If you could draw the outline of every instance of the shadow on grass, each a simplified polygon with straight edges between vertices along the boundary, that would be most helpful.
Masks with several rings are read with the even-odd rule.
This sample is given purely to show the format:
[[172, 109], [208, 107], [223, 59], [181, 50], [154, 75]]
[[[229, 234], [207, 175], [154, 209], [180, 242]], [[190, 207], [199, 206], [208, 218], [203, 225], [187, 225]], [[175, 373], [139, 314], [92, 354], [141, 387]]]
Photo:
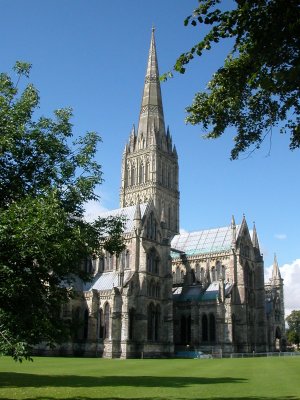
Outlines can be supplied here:
[[160, 387], [181, 388], [193, 385], [195, 385], [243, 383], [248, 379], [228, 377], [215, 378], [193, 377], [170, 377], [148, 376], [107, 376], [97, 377], [85, 376], [65, 375], [61, 376], [55, 375], [46, 375], [19, 373], [13, 373], [0, 373], [0, 387], [5, 388], [30, 387], [74, 387], [100, 387], [111, 386], [115, 387], [119, 386], [144, 387]]
[[[193, 398], [193, 400], [251, 400], [299, 400], [299, 397], [290, 396], [268, 397], [260, 397], [253, 396], [251, 397], [233, 397], [205, 397]], [[63, 397], [65, 398], [50, 397], [34, 397], [34, 399], [32, 397], [28, 398], [22, 398], [22, 400], [133, 400], [137, 400], [137, 398], [109, 397], [101, 397], [97, 398], [93, 397]], [[191, 397], [185, 398], [179, 397], [181, 398], [176, 398], [172, 396], [171, 398], [165, 397], [139, 397], [138, 400], [186, 400], [191, 399]], [[11, 398], [5, 398], [1, 397], [1, 400], [16, 400]]]
[[[132, 387], [132, 393], [134, 393], [134, 388], [141, 387], [149, 388], [153, 387], [170, 388], [184, 388], [193, 385], [237, 384], [246, 383], [248, 379], [229, 377], [214, 378], [194, 377], [168, 377], [146, 376], [104, 376], [100, 377], [67, 375], [46, 375], [4, 372], [0, 374], [0, 388], [4, 389], [7, 388], [36, 388], [51, 387], [62, 388], [99, 387], [99, 388], [108, 386], [117, 387]], [[22, 400], [119, 400], [137, 400], [137, 397], [97, 397], [81, 396], [65, 397], [61, 398], [48, 396], [40, 396], [38, 397], [22, 397]], [[299, 397], [291, 396], [272, 396], [268, 397], [254, 396], [248, 396], [232, 397], [228, 396], [213, 397], [214, 400], [299, 400]], [[156, 397], [139, 397], [140, 400], [187, 400], [192, 398], [190, 397]], [[211, 397], [200, 397], [192, 399], [196, 400], [211, 400]], [[13, 400], [12, 398], [0, 396], [0, 400]]]

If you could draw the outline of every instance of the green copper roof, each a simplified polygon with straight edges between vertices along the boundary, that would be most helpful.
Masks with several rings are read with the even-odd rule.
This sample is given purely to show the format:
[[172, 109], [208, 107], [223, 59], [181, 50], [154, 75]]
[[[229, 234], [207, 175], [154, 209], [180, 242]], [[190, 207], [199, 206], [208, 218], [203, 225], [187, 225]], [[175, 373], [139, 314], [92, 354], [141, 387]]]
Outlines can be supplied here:
[[[171, 244], [172, 249], [184, 252], [187, 256], [200, 254], [220, 252], [230, 250], [232, 242], [232, 230], [230, 225], [226, 227], [222, 227], [211, 229], [188, 233], [188, 232], [183, 233], [175, 236], [172, 241]], [[175, 258], [179, 257], [179, 254], [175, 252], [171, 252], [171, 257]], [[237, 232], [239, 228], [239, 225], [236, 226]]]

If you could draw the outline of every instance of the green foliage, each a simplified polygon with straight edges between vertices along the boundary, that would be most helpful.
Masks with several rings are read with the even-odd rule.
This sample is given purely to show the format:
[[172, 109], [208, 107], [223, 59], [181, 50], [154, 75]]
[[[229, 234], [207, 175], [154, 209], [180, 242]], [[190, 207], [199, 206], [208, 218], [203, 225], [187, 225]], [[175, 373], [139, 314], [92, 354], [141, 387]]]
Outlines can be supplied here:
[[223, 65], [213, 76], [205, 91], [197, 93], [191, 106], [187, 108], [188, 116], [186, 121], [192, 124], [201, 124], [207, 132], [206, 138], [218, 138], [225, 132], [226, 128], [233, 127], [236, 132], [234, 139], [235, 143], [230, 156], [233, 160], [251, 147], [258, 148], [267, 135], [272, 135], [273, 126], [280, 126], [281, 132], [290, 134], [290, 149], [293, 150], [300, 147], [300, 102], [299, 98], [300, 76], [300, 9], [298, 0], [277, 0], [233, 1], [234, 8], [230, 9], [227, 0], [199, 0], [199, 5], [192, 15], [188, 16], [184, 23], [201, 28], [205, 25], [210, 25], [210, 30], [201, 41], [179, 57], [173, 69], [183, 74], [187, 64], [196, 56], [202, 56], [204, 51], [212, 48], [213, 44], [226, 39], [232, 39], [234, 44]]
[[[82, 270], [82, 262], [88, 257], [97, 256], [103, 247], [114, 253], [120, 253], [124, 247], [122, 236], [124, 221], [119, 218], [99, 219], [92, 223], [86, 222], [83, 217], [85, 201], [98, 199], [93, 190], [102, 180], [101, 167], [94, 159], [100, 137], [94, 132], [89, 132], [72, 143], [71, 109], [59, 109], [54, 112], [55, 119], [40, 117], [37, 121], [33, 121], [33, 114], [39, 104], [38, 91], [30, 84], [20, 93], [7, 74], [0, 74], [0, 278], [0, 352], [11, 355], [17, 360], [29, 357], [31, 346], [43, 341], [51, 345], [64, 339], [68, 333], [68, 327], [61, 318], [61, 306], [73, 296], [72, 283], [77, 277], [88, 280], [89, 276]], [[18, 62], [14, 68], [20, 77], [29, 75], [30, 64]]]
[[289, 328], [287, 332], [287, 338], [289, 343], [298, 345], [299, 347], [300, 339], [300, 310], [293, 310], [290, 315], [286, 317], [286, 321], [288, 325]]

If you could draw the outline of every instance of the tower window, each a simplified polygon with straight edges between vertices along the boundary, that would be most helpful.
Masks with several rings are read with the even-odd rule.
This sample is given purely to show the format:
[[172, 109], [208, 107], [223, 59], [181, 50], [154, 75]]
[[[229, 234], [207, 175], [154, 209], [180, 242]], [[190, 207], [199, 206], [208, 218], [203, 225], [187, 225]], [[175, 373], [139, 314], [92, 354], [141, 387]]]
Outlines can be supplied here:
[[147, 255], [147, 270], [148, 272], [158, 274], [159, 272], [159, 258], [155, 250], [153, 249], [151, 249]]

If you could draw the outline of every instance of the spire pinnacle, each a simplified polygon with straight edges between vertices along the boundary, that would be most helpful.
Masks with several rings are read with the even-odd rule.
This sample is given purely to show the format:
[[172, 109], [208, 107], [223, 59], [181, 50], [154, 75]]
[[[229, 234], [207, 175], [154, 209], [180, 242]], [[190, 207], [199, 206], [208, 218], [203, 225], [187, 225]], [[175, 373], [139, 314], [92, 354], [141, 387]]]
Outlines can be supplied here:
[[279, 280], [281, 280], [281, 276], [277, 260], [276, 254], [274, 254], [274, 258], [272, 274], [272, 279], [273, 283], [274, 283]]
[[236, 243], [236, 225], [234, 215], [232, 215], [231, 223], [232, 237], [232, 243], [231, 245], [232, 249], [235, 249]]
[[259, 250], [259, 245], [257, 233], [255, 223], [254, 221], [253, 226], [253, 230], [252, 239], [253, 247], [258, 250]]
[[145, 80], [142, 100], [138, 128], [138, 136], [143, 132], [146, 136], [147, 134], [153, 124], [158, 131], [165, 134], [165, 128], [161, 93], [159, 75], [158, 65], [154, 32], [156, 31], [153, 25], [152, 29], [150, 46], [147, 67]]

